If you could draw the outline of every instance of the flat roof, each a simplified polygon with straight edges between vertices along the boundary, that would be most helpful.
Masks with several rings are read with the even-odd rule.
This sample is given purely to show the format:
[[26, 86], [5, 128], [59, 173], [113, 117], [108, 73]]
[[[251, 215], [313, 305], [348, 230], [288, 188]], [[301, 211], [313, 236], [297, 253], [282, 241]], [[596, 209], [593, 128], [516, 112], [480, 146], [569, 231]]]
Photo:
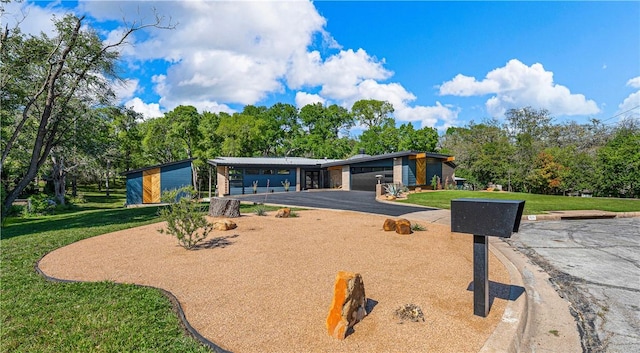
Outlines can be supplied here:
[[308, 166], [320, 167], [325, 163], [340, 161], [333, 159], [315, 159], [299, 157], [218, 157], [213, 159], [209, 159], [208, 163], [215, 166], [261, 166], [284, 167], [303, 167]]
[[442, 154], [426, 152], [408, 151], [403, 151], [399, 152], [389, 153], [385, 154], [372, 156], [366, 155], [357, 155], [348, 159], [343, 160], [339, 160], [332, 162], [324, 163], [321, 167], [327, 167], [344, 165], [348, 165], [372, 161], [409, 156], [415, 156], [421, 154], [423, 154], [430, 158], [447, 159], [452, 156]]
[[150, 166], [145, 167], [122, 172], [119, 174], [124, 176], [126, 175], [151, 169], [160, 168], [164, 167], [178, 164], [186, 162], [190, 162], [196, 159], [194, 158], [190, 158], [192, 159], [186, 159], [178, 161], [161, 164]]

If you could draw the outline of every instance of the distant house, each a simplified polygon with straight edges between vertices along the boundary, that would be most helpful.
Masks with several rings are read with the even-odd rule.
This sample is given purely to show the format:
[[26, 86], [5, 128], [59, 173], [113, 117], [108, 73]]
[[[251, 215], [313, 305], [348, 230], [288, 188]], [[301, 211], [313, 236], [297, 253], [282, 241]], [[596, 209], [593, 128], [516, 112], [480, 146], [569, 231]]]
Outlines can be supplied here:
[[284, 191], [283, 183], [288, 182], [291, 191], [328, 188], [340, 188], [344, 190], [356, 190], [375, 191], [379, 179], [381, 183], [398, 183], [411, 188], [418, 187], [429, 188], [433, 177], [438, 176], [443, 186], [447, 181], [454, 184], [454, 156], [425, 152], [406, 151], [373, 156], [360, 154], [344, 160], [312, 159], [307, 158], [219, 157], [207, 161], [215, 169], [217, 185], [217, 195], [221, 196], [254, 193], [254, 187], [258, 193]]
[[188, 159], [179, 161], [142, 168], [121, 173], [121, 175], [126, 176], [126, 205], [153, 204], [161, 202], [161, 196], [163, 192], [174, 189], [178, 189], [187, 186], [193, 186], [193, 178], [192, 163], [193, 159]]

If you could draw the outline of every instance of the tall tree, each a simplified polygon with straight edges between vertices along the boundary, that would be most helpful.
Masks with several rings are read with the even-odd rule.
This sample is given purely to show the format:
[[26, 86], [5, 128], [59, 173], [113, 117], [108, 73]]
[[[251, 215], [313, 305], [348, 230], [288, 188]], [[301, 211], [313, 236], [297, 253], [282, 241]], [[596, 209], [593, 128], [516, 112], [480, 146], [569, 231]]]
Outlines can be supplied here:
[[390, 119], [390, 114], [394, 112], [394, 108], [392, 104], [386, 101], [372, 100], [360, 100], [354, 103], [352, 107], [351, 112], [356, 120], [369, 129], [374, 126], [381, 126], [386, 125], [388, 119]]
[[6, 29], [0, 38], [0, 54], [3, 64], [1, 84], [2, 95], [10, 101], [8, 105], [16, 108], [9, 113], [15, 117], [2, 152], [0, 163], [0, 170], [11, 154], [27, 125], [37, 126], [35, 137], [29, 144], [30, 156], [27, 170], [8, 193], [4, 201], [3, 214], [17, 197], [34, 178], [49, 156], [52, 149], [59, 144], [66, 131], [72, 128], [76, 116], [69, 113], [70, 107], [77, 105], [91, 105], [108, 103], [108, 99], [114, 96], [107, 79], [116, 78], [116, 64], [119, 54], [117, 50], [131, 34], [143, 28], [154, 26], [159, 27], [162, 19], [156, 18], [156, 23], [146, 24], [134, 23], [128, 26], [119, 40], [105, 44], [94, 30], [86, 23], [85, 18], [67, 14], [62, 19], [54, 20], [56, 36], [50, 38], [44, 34], [37, 36], [25, 36], [16, 28], [11, 30]]

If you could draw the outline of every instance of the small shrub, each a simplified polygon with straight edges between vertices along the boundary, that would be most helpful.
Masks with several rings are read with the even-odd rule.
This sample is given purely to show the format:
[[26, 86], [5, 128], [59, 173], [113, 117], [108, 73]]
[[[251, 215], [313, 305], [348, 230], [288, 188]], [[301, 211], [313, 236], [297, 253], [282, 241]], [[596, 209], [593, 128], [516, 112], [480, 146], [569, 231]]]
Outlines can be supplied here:
[[425, 231], [426, 229], [426, 227], [420, 224], [415, 223], [411, 225], [411, 226], [412, 231]]
[[290, 187], [290, 183], [287, 178], [285, 181], [281, 182], [286, 192], [288, 192]]
[[438, 189], [439, 179], [437, 175], [434, 175], [431, 180], [431, 185], [433, 190], [437, 190]]
[[267, 215], [267, 211], [265, 206], [261, 205], [259, 205], [254, 208], [254, 213], [259, 216], [265, 216]]
[[299, 215], [296, 211], [292, 210], [290, 210], [290, 212], [289, 217], [291, 218], [295, 218], [299, 217]]
[[213, 225], [207, 221], [202, 212], [201, 205], [191, 198], [195, 193], [193, 189], [188, 187], [165, 192], [162, 197], [162, 201], [170, 204], [160, 209], [159, 212], [161, 219], [167, 222], [167, 229], [158, 229], [158, 232], [162, 234], [166, 233], [176, 237], [180, 245], [186, 249], [191, 250], [202, 240], [203, 240], [210, 234], [213, 229]]
[[385, 184], [384, 186], [385, 192], [389, 195], [396, 197], [400, 196], [404, 189], [404, 187], [400, 184]]
[[28, 198], [29, 202], [27, 207], [24, 207], [23, 212], [23, 216], [34, 216], [51, 214], [56, 208], [56, 202], [48, 195], [44, 193], [40, 193], [32, 196]]

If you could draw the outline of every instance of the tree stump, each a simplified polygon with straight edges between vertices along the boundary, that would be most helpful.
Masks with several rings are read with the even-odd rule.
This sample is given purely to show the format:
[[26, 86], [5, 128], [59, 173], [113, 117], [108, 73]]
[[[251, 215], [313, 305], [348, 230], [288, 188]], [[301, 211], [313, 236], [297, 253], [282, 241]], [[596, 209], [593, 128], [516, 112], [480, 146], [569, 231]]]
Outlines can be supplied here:
[[229, 218], [235, 218], [240, 217], [240, 200], [234, 199], [212, 198], [210, 202], [208, 216], [219, 217], [221, 216]]

